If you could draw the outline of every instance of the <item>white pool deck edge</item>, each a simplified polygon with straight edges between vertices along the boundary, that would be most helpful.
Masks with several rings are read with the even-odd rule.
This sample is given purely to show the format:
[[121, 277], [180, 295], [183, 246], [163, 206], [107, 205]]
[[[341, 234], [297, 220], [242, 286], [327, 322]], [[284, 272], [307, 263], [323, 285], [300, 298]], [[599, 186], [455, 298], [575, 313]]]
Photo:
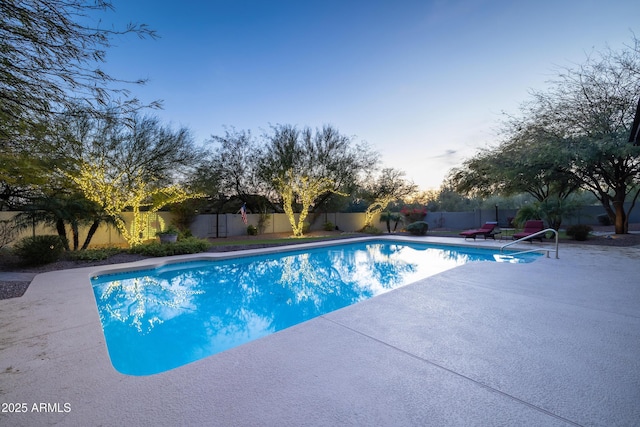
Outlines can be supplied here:
[[[37, 275], [23, 297], [0, 301], [0, 411], [0, 426], [88, 426], [105, 425], [167, 426], [190, 425], [251, 426], [340, 426], [487, 426], [636, 426], [640, 424], [640, 247], [612, 247], [561, 245], [559, 259], [543, 257], [529, 264], [470, 263], [244, 345], [167, 372], [145, 377], [125, 376], [114, 370], [110, 362], [89, 278], [114, 267], [104, 266], [53, 272]], [[413, 240], [495, 247], [501, 242], [426, 237]], [[159, 263], [158, 258], [117, 266], [125, 270]], [[202, 259], [202, 254], [172, 259]], [[209, 256], [237, 256], [241, 253], [227, 253]], [[18, 407], [27, 413], [6, 413]]]

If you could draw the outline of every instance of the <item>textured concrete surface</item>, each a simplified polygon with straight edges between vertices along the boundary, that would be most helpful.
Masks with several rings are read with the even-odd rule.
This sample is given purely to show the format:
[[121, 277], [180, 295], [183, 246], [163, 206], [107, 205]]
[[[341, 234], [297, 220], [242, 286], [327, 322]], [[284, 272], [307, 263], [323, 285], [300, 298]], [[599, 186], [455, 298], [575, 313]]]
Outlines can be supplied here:
[[[570, 246], [561, 247], [560, 259], [542, 258], [530, 264], [475, 263], [462, 266], [347, 308], [320, 317], [256, 341], [161, 374], [144, 377], [125, 376], [115, 371], [110, 364], [89, 279], [106, 267], [61, 271], [38, 275], [23, 297], [0, 302], [0, 426], [134, 425], [143, 426], [207, 425], [278, 426], [287, 425], [474, 426], [639, 426], [640, 419], [640, 248]], [[145, 261], [117, 267], [123, 269], [150, 263]]]
[[13, 272], [0, 272], [0, 281], [31, 281], [36, 275], [36, 273]]

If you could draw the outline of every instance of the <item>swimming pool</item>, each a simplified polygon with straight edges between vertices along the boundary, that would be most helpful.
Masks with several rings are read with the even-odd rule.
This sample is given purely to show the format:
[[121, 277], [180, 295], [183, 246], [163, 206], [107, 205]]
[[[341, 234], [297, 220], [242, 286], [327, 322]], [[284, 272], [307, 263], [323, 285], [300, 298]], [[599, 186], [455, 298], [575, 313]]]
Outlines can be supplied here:
[[111, 362], [117, 371], [130, 375], [151, 375], [175, 368], [245, 343], [468, 262], [483, 261], [529, 262], [540, 256], [531, 254], [515, 257], [501, 257], [495, 250], [382, 240], [353, 243], [345, 243], [315, 248], [224, 259], [175, 263], [152, 269], [101, 275], [91, 280]]

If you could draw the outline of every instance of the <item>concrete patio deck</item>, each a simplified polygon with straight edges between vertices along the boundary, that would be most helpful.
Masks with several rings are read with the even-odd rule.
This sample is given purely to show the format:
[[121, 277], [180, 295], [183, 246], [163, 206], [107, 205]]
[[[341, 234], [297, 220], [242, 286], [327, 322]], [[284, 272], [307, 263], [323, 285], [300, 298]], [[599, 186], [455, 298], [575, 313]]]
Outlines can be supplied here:
[[[24, 297], [0, 301], [0, 426], [74, 426], [119, 425], [156, 426], [201, 425], [242, 426], [335, 426], [339, 425], [376, 426], [639, 426], [640, 420], [640, 247], [609, 247], [561, 245], [560, 259], [542, 258], [529, 264], [483, 263], [468, 264], [171, 371], [146, 377], [120, 375], [111, 367], [89, 278], [108, 269], [104, 266], [53, 272], [36, 276]], [[127, 268], [158, 262], [147, 260], [123, 266]], [[479, 240], [475, 245], [498, 245]], [[442, 241], [428, 236], [424, 241]]]

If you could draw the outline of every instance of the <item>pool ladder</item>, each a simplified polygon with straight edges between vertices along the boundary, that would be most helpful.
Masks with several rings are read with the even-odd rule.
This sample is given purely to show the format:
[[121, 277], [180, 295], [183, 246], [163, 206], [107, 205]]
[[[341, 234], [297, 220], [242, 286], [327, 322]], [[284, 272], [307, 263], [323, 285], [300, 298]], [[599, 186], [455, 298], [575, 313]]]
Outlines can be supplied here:
[[546, 253], [547, 258], [549, 258], [549, 252], [554, 251], [556, 255], [555, 258], [558, 259], [559, 257], [558, 253], [559, 239], [558, 231], [552, 228], [549, 228], [544, 230], [537, 232], [501, 246], [500, 253], [502, 253], [505, 248], [523, 241], [531, 239], [537, 236], [546, 234], [548, 232], [554, 233], [555, 237], [555, 249], [545, 248], [534, 248], [529, 250], [517, 252], [509, 255], [518, 255], [526, 253], [535, 252], [541, 251]]

